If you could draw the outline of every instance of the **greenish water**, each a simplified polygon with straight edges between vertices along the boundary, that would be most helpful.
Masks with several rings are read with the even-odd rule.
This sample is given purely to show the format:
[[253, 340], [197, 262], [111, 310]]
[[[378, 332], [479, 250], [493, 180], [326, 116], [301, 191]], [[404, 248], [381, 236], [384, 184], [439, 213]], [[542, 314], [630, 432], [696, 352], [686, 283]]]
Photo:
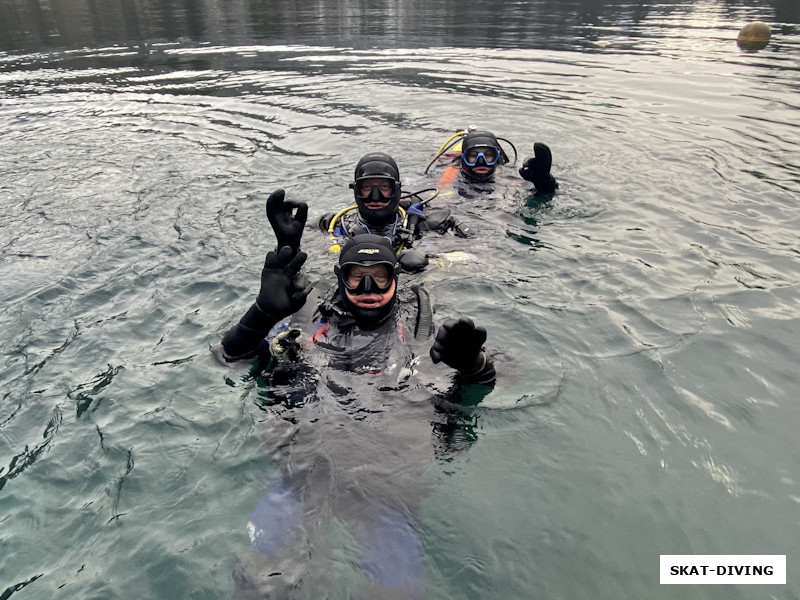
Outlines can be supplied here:
[[[795, 5], [768, 3], [567, 4], [541, 2], [457, 10], [450, 4], [400, 5], [397, 13], [367, 4], [303, 5], [281, 16], [269, 5], [178, 9], [169, 3], [132, 5], [139, 29], [133, 34], [131, 13], [104, 15], [42, 3], [38, 21], [23, 6], [4, 0], [0, 61], [0, 400], [0, 598], [231, 598], [236, 567], [252, 559], [246, 523], [275, 467], [276, 411], [266, 407], [246, 369], [220, 367], [208, 350], [250, 304], [265, 253], [274, 243], [264, 213], [265, 196], [278, 187], [311, 205], [311, 220], [350, 201], [349, 183], [357, 159], [380, 148], [396, 157], [406, 189], [429, 187], [437, 178], [422, 174], [430, 156], [455, 129], [475, 123], [511, 140], [525, 157], [536, 140], [551, 145], [560, 190], [549, 203], [525, 203], [515, 192], [513, 170], [493, 197], [475, 202], [442, 198], [478, 235], [467, 243], [445, 238], [429, 241], [476, 255], [476, 262], [425, 275], [440, 315], [468, 314], [490, 331], [487, 344], [500, 353], [501, 380], [481, 404], [460, 414], [471, 435], [456, 451], [442, 453], [432, 405], [365, 389], [360, 400], [384, 402], [380, 419], [364, 423], [319, 406], [297, 408], [301, 423], [323, 414], [348, 435], [340, 439], [321, 426], [292, 449], [303, 461], [328, 456], [373, 468], [363, 493], [407, 494], [425, 556], [428, 598], [698, 598], [798, 598], [800, 472], [798, 352], [800, 259], [798, 74], [799, 24]], [[345, 510], [320, 502], [321, 525], [310, 537], [308, 560], [261, 565], [302, 581], [294, 596], [346, 598], [363, 594]], [[658, 567], [661, 554], [787, 554], [786, 586], [661, 586]], [[764, 51], [743, 53], [734, 43], [739, 27], [754, 18], [770, 22], [774, 36]], [[310, 275], [330, 272], [325, 238], [307, 233]]]

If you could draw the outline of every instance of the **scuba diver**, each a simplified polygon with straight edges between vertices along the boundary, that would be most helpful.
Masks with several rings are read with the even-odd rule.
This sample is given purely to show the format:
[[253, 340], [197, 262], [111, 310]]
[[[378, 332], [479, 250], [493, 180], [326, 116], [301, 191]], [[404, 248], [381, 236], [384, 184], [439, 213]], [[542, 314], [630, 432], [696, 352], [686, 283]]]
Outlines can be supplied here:
[[[440, 190], [450, 184], [454, 185], [459, 194], [466, 197], [472, 197], [494, 189], [489, 185], [494, 182], [497, 166], [516, 162], [516, 149], [511, 142], [503, 138], [498, 138], [491, 132], [478, 130], [471, 125], [468, 131], [459, 131], [448, 140], [431, 160], [424, 171], [428, 173], [432, 165], [441, 158], [451, 159], [451, 163], [445, 169], [439, 180], [438, 186]], [[547, 145], [537, 141], [534, 145], [534, 156], [525, 160], [519, 170], [520, 177], [534, 184], [537, 195], [552, 195], [558, 187], [558, 183], [550, 172], [552, 164], [552, 153]], [[514, 150], [514, 162], [510, 159], [498, 140], [506, 142]], [[449, 152], [461, 142], [460, 153]]]
[[[411, 273], [422, 271], [429, 263], [431, 257], [439, 266], [455, 258], [462, 260], [473, 256], [463, 252], [429, 252], [422, 252], [412, 247], [427, 234], [433, 232], [443, 235], [449, 232], [459, 238], [470, 238], [474, 233], [454, 219], [449, 208], [428, 209], [427, 204], [438, 195], [438, 190], [432, 188], [403, 194], [398, 166], [392, 157], [382, 152], [373, 152], [363, 156], [355, 166], [353, 181], [348, 185], [353, 191], [355, 203], [339, 211], [325, 214], [318, 221], [318, 227], [327, 232], [331, 239], [330, 252], [339, 252], [343, 243], [350, 237], [363, 233], [370, 233], [383, 236], [390, 240], [398, 256], [398, 263], [403, 271]], [[267, 214], [278, 239], [276, 251], [286, 245], [297, 252], [308, 212], [308, 204], [285, 200], [285, 191], [280, 189], [271, 194], [267, 202]], [[420, 196], [426, 192], [435, 192], [424, 200]]]
[[375, 152], [364, 155], [358, 162], [354, 171], [354, 178], [349, 187], [353, 190], [355, 203], [341, 211], [324, 215], [318, 222], [320, 228], [338, 241], [334, 248], [340, 247], [344, 239], [363, 233], [371, 233], [384, 236], [391, 240], [399, 258], [399, 262], [404, 271], [413, 272], [423, 269], [428, 263], [424, 254], [410, 250], [414, 242], [430, 232], [443, 234], [451, 230], [457, 237], [468, 237], [468, 232], [460, 227], [447, 208], [428, 209], [424, 206], [433, 199], [436, 194], [422, 201], [420, 194], [434, 190], [424, 190], [402, 195], [399, 168], [392, 157], [382, 152]]
[[[429, 491], [423, 474], [433, 448], [423, 442], [431, 433], [427, 409], [431, 398], [428, 385], [415, 388], [423, 393], [423, 401], [412, 400], [410, 380], [423, 361], [414, 354], [415, 343], [425, 342], [432, 364], [443, 363], [456, 371], [454, 384], [466, 393], [489, 391], [496, 380], [494, 362], [484, 347], [487, 332], [467, 318], [445, 320], [433, 337], [432, 311], [427, 293], [419, 286], [402, 287], [398, 280], [397, 256], [390, 240], [376, 234], [357, 234], [344, 243], [334, 270], [337, 279], [331, 290], [323, 290], [317, 303], [309, 301], [310, 291], [298, 275], [308, 256], [287, 246], [267, 254], [256, 300], [237, 324], [226, 332], [214, 354], [226, 363], [255, 357], [266, 367], [272, 406], [278, 405], [268, 436], [277, 466], [269, 477], [268, 488], [251, 515], [248, 526], [253, 552], [233, 573], [241, 598], [264, 598], [263, 588], [299, 585], [291, 579], [298, 560], [310, 561], [304, 539], [312, 548], [326, 545], [313, 542], [326, 531], [316, 524], [320, 509], [347, 526], [357, 544], [358, 566], [368, 585], [377, 590], [372, 597], [383, 597], [387, 590], [399, 590], [405, 598], [423, 598], [426, 589], [423, 546], [416, 531], [414, 515]], [[303, 405], [307, 408], [302, 414], [292, 408]], [[385, 451], [392, 460], [376, 458]]]
[[[337, 286], [333, 293], [322, 299], [311, 315], [310, 337], [301, 344], [298, 338], [302, 335], [304, 323], [293, 329], [294, 319], [287, 329], [275, 337], [267, 339], [272, 329], [287, 318], [300, 312], [306, 303], [310, 290], [299, 273], [308, 256], [303, 252], [294, 252], [288, 245], [267, 254], [261, 277], [261, 287], [256, 300], [238, 323], [223, 336], [221, 344], [223, 361], [230, 362], [260, 356], [288, 355], [297, 360], [305, 352], [318, 349], [330, 356], [329, 364], [349, 364], [349, 370], [372, 369], [389, 361], [391, 346], [405, 345], [407, 335], [424, 339], [432, 334], [432, 317], [429, 296], [420, 286], [411, 286], [413, 296], [399, 293], [397, 258], [388, 238], [373, 234], [359, 234], [346, 241], [335, 270]], [[467, 318], [449, 319], [439, 328], [429, 353], [433, 363], [443, 362], [457, 371], [464, 382], [490, 384], [496, 378], [493, 362], [483, 348], [487, 332]], [[360, 344], [373, 345], [374, 338], [386, 338], [387, 356], [369, 356], [369, 365], [359, 365], [352, 359]]]

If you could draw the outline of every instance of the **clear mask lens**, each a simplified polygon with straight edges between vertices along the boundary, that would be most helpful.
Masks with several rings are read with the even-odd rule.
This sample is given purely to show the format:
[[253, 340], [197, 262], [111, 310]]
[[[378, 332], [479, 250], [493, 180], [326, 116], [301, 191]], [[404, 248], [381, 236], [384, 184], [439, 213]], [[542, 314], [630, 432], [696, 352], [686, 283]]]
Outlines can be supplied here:
[[366, 269], [358, 265], [346, 265], [341, 268], [341, 275], [344, 285], [349, 292], [354, 295], [359, 295], [369, 293], [383, 294], [388, 292], [394, 279], [394, 268], [386, 264], [379, 264], [377, 269]]
[[393, 196], [395, 191], [394, 181], [389, 180], [381, 180], [380, 182], [360, 181], [356, 183], [357, 187], [358, 195], [363, 198], [373, 197], [387, 199]]
[[465, 150], [462, 154], [462, 161], [468, 166], [473, 167], [477, 165], [480, 159], [482, 160], [485, 166], [494, 166], [499, 160], [501, 154], [499, 148], [491, 147], [476, 147]]

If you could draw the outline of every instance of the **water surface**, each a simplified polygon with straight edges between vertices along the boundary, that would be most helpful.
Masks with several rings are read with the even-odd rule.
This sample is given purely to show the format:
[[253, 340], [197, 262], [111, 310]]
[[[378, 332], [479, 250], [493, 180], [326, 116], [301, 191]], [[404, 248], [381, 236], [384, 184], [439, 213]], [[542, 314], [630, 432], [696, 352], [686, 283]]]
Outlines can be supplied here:
[[[423, 172], [430, 156], [455, 129], [475, 123], [507, 138], [527, 157], [535, 140], [550, 144], [560, 189], [551, 202], [525, 202], [512, 192], [515, 174], [509, 169], [503, 193], [474, 204], [446, 201], [480, 233], [466, 248], [483, 261], [426, 277], [440, 315], [468, 314], [490, 331], [488, 344], [503, 356], [503, 378], [481, 404], [465, 412], [470, 442], [442, 457], [427, 412], [417, 405], [391, 418], [425, 440], [419, 460], [395, 460], [422, 470], [416, 517], [426, 559], [427, 598], [798, 598], [798, 438], [799, 195], [798, 6], [790, 2], [517, 3], [470, 8], [451, 2], [374, 7], [371, 3], [225, 4], [122, 3], [119, 11], [56, 3], [5, 2], [0, 6], [0, 254], [1, 389], [0, 430], [0, 598], [229, 598], [234, 594], [233, 568], [250, 551], [246, 525], [272, 469], [268, 413], [248, 370], [220, 368], [207, 351], [253, 300], [264, 253], [274, 242], [263, 212], [267, 194], [278, 187], [310, 204], [312, 219], [349, 202], [352, 168], [363, 153], [381, 148], [397, 158], [406, 190], [436, 182]], [[660, 554], [787, 554], [787, 586], [659, 586]], [[298, 597], [315, 597], [315, 582], [337, 597], [355, 597], [361, 583], [350, 569], [352, 547], [334, 520], [320, 535], [333, 550], [312, 564]], [[773, 40], [760, 52], [743, 52], [734, 41], [741, 25], [757, 18], [771, 23]], [[310, 239], [312, 276], [330, 272], [324, 238]], [[358, 452], [380, 449], [379, 439], [355, 436]]]

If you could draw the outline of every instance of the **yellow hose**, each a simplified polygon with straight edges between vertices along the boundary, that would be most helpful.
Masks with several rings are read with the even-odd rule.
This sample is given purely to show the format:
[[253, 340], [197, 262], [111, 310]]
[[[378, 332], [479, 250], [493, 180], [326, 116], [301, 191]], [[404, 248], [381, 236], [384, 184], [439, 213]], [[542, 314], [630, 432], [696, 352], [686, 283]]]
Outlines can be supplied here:
[[352, 210], [357, 208], [357, 204], [354, 204], [343, 209], [334, 215], [329, 225], [328, 232], [332, 234], [335, 228], [335, 224], [343, 215]]
[[[335, 239], [333, 234], [336, 222], [346, 213], [357, 208], [357, 204], [354, 204], [343, 209], [334, 215], [332, 218], [328, 228], [328, 232], [331, 238]], [[329, 248], [329, 252], [335, 253], [339, 252], [341, 248], [337, 242]], [[402, 223], [406, 216], [406, 212], [403, 208], [398, 206], [398, 210], [400, 213]], [[402, 247], [402, 243], [399, 249], [398, 247], [398, 254]]]
[[463, 130], [458, 130], [444, 142], [436, 153], [438, 155], [444, 153], [448, 146], [455, 138], [464, 136], [466, 132]]

